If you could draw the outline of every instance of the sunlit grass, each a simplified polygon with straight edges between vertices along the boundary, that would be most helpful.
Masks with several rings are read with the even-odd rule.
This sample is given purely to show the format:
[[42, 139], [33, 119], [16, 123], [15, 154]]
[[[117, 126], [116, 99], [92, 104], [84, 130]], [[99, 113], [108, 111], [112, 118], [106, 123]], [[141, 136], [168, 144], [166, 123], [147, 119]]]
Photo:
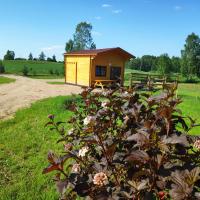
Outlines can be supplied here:
[[0, 76], [0, 84], [5, 84], [15, 82], [15, 79], [2, 76]]

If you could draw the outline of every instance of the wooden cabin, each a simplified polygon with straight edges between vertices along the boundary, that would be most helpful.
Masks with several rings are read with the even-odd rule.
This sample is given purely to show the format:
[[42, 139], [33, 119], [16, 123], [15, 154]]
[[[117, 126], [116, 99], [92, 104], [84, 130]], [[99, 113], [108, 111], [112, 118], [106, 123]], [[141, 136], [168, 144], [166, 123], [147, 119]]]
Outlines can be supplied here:
[[125, 62], [134, 57], [134, 56], [122, 49], [118, 47], [116, 48], [97, 49], [91, 50], [86, 50], [76, 51], [64, 54], [65, 70], [65, 83], [72, 84], [84, 86], [92, 86], [100, 84], [109, 83], [117, 79], [121, 78], [121, 83], [123, 86], [124, 76]]

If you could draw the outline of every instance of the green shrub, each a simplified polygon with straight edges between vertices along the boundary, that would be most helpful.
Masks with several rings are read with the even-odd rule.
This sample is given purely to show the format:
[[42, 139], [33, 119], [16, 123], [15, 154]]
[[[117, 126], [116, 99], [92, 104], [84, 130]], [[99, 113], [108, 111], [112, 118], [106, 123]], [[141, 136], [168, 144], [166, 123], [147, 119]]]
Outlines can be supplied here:
[[25, 76], [28, 76], [29, 70], [27, 66], [25, 65], [22, 70], [22, 74]]
[[190, 125], [186, 124], [185, 120], [177, 106], [182, 100], [175, 98], [175, 86], [167, 86], [167, 91], [158, 96], [151, 96], [145, 93], [140, 93], [122, 88], [114, 90], [105, 90], [102, 92], [93, 92], [92, 89], [86, 89], [81, 93], [82, 99], [77, 106], [74, 102], [71, 108], [74, 112], [74, 115], [69, 122], [71, 123], [73, 128], [68, 131], [63, 127], [66, 122], [56, 122], [54, 115], [48, 115], [50, 121], [46, 124], [59, 132], [60, 136], [59, 142], [63, 142], [63, 153], [59, 156], [50, 151], [48, 155], [49, 166], [44, 169], [43, 173], [48, 173], [54, 171], [58, 172], [54, 178], [62, 199], [76, 199], [76, 197], [84, 197], [88, 199], [102, 200], [113, 199], [133, 200], [146, 199], [173, 199], [180, 200], [199, 199], [200, 191], [200, 140], [187, 134], [196, 124], [190, 117]]
[[2, 61], [0, 59], [0, 73], [5, 73], [5, 68]]
[[53, 75], [54, 73], [52, 69], [49, 69], [49, 74]]

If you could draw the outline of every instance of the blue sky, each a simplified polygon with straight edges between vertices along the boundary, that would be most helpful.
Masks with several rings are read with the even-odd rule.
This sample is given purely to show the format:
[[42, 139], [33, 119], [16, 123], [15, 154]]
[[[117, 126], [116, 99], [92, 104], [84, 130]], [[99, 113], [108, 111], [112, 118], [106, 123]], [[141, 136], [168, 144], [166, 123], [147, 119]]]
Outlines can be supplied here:
[[31, 51], [34, 57], [38, 57], [40, 52], [44, 51], [47, 56], [52, 56], [54, 53], [58, 59], [62, 60], [66, 41], [71, 37], [75, 30], [76, 25], [82, 21], [86, 21], [92, 23], [93, 27], [93, 38], [98, 48], [115, 47], [119, 46], [137, 56], [146, 54], [159, 55], [167, 52], [170, 56], [174, 55], [179, 56], [187, 35], [193, 32], [200, 35], [200, 0], [0, 0], [0, 57], [1, 59], [7, 50], [14, 50], [17, 57], [27, 57]]

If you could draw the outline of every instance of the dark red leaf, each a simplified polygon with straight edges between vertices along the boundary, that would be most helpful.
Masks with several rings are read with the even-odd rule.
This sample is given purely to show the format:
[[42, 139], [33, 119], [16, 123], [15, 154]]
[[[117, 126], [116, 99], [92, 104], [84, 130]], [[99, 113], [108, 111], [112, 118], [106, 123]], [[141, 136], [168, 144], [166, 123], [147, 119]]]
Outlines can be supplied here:
[[150, 158], [148, 154], [144, 151], [140, 150], [137, 150], [131, 153], [131, 154], [126, 157], [126, 160], [130, 162], [138, 161], [142, 163], [146, 163]]

